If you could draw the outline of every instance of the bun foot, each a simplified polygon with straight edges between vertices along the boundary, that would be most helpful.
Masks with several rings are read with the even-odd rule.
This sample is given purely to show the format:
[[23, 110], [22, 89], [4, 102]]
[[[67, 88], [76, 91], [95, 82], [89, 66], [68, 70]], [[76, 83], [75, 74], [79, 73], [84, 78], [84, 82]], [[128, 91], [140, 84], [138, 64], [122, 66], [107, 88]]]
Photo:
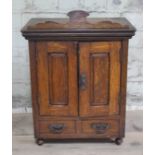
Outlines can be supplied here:
[[120, 145], [122, 144], [123, 140], [122, 138], [116, 138], [115, 140], [115, 144]]
[[36, 142], [38, 145], [43, 145], [44, 143], [45, 142], [41, 139], [37, 139]]

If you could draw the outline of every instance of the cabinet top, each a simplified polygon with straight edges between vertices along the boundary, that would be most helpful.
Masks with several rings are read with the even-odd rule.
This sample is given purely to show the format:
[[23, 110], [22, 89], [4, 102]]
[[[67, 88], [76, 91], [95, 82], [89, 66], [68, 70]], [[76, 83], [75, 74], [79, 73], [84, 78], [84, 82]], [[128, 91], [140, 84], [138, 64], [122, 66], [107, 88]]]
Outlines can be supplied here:
[[38, 39], [50, 37], [63, 36], [67, 35], [69, 37], [90, 37], [95, 35], [97, 38], [97, 36], [104, 37], [124, 37], [131, 38], [135, 33], [135, 28], [127, 19], [123, 18], [85, 18], [90, 14], [87, 12], [79, 10], [78, 10], [76, 11], [72, 11], [67, 14], [70, 18], [34, 18], [29, 21], [22, 29], [21, 31], [24, 37], [28, 39]]

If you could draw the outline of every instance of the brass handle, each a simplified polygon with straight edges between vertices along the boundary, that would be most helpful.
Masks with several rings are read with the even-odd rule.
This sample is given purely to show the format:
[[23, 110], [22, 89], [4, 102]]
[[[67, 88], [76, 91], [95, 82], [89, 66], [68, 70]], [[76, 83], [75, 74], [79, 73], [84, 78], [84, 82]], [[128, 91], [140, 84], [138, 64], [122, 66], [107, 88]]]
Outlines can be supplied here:
[[79, 80], [79, 88], [82, 90], [86, 89], [86, 85], [87, 81], [86, 79], [86, 75], [87, 74], [83, 73], [81, 75], [80, 73]]
[[51, 132], [56, 133], [60, 133], [64, 130], [65, 126], [64, 124], [50, 124], [48, 127]]
[[109, 128], [109, 124], [105, 123], [92, 123], [91, 126], [94, 130], [95, 128], [96, 133], [101, 134], [102, 134]]

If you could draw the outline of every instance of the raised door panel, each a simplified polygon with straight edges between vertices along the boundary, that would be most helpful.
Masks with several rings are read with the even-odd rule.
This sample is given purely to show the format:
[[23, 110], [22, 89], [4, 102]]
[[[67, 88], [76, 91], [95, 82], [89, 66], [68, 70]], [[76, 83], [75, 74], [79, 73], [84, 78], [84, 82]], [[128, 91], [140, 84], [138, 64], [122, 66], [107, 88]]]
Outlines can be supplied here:
[[109, 54], [107, 53], [91, 53], [90, 56], [90, 90], [90, 101], [91, 105], [97, 106], [100, 105], [107, 105], [108, 103], [108, 99], [109, 83], [108, 85], [109, 77]]
[[68, 103], [68, 77], [67, 72], [68, 74], [67, 63], [67, 54], [63, 53], [52, 53], [48, 54], [48, 64], [49, 82], [49, 89], [50, 105], [67, 105]]
[[120, 81], [120, 49], [121, 45], [120, 42], [96, 42], [92, 43], [80, 43], [80, 79], [82, 78], [83, 83], [80, 86], [79, 100], [80, 102], [80, 116], [103, 116], [107, 115], [118, 114], [119, 112], [119, 103]]
[[38, 84], [38, 100], [40, 111], [40, 115], [62, 116], [77, 116], [78, 111], [77, 110], [77, 77], [77, 58], [74, 43], [64, 42], [37, 42], [37, 54]]

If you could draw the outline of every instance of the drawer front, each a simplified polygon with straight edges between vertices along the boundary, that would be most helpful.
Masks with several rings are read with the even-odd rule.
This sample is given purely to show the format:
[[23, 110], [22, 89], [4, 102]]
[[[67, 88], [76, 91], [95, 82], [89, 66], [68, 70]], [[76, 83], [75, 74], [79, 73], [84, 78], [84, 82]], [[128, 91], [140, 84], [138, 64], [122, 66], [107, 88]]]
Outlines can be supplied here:
[[76, 132], [75, 122], [73, 121], [41, 121], [39, 124], [40, 133], [55, 134], [71, 134]]
[[86, 121], [82, 121], [82, 132], [86, 134], [105, 134], [106, 136], [111, 135], [118, 134], [119, 130], [119, 121], [115, 120], [88, 120]]

